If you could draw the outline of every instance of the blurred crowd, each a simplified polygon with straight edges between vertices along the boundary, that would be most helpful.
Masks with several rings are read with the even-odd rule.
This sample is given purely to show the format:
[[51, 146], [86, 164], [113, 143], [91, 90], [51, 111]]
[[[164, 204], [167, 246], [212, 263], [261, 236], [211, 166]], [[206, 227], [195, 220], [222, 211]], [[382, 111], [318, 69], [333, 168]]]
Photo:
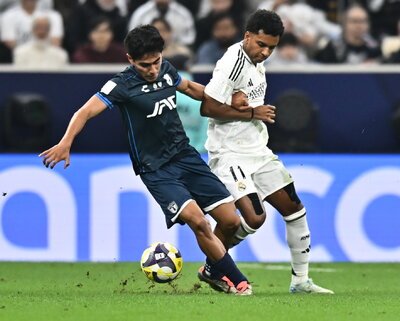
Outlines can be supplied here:
[[142, 24], [152, 24], [159, 30], [166, 43], [164, 54], [178, 69], [186, 70], [194, 64], [215, 64], [229, 46], [242, 39], [247, 16], [258, 8], [276, 11], [283, 19], [285, 26], [285, 33], [273, 55], [266, 61], [266, 65], [323, 64], [369, 64], [400, 63], [400, 0], [253, 0], [0, 0], [0, 63], [8, 63], [27, 68], [58, 68], [70, 63], [122, 63], [126, 62], [123, 40], [128, 30]]

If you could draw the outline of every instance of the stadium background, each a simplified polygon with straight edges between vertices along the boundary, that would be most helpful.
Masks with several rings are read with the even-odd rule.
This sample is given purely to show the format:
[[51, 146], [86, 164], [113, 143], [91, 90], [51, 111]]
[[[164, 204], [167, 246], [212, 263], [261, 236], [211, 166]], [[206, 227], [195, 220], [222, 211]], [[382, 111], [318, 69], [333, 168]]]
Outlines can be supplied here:
[[[266, 75], [269, 84], [266, 102], [273, 103], [293, 88], [309, 97], [317, 111], [315, 118], [314, 149], [312, 153], [278, 153], [294, 176], [299, 194], [307, 206], [313, 246], [312, 261], [400, 261], [400, 240], [398, 236], [400, 199], [400, 163], [398, 135], [393, 121], [400, 97], [398, 89], [400, 70], [391, 66], [373, 68], [321, 67], [317, 69], [273, 70]], [[0, 251], [0, 260], [67, 261], [137, 261], [146, 246], [156, 240], [171, 241], [181, 250], [186, 261], [203, 261], [202, 256], [188, 227], [166, 230], [161, 211], [132, 171], [128, 156], [122, 153], [126, 148], [118, 112], [106, 112], [90, 122], [84, 133], [80, 134], [74, 145], [71, 166], [66, 171], [60, 166], [54, 170], [45, 169], [36, 154], [15, 154], [5, 144], [7, 134], [3, 129], [0, 138]], [[115, 72], [120, 70], [119, 66], [96, 68], [74, 66], [60, 72], [28, 73], [5, 67], [0, 71], [0, 105], [3, 112], [11, 95], [30, 92], [41, 95], [50, 107], [50, 129], [49, 144], [55, 144], [62, 134], [73, 112]], [[264, 227], [231, 253], [238, 261], [289, 261], [289, 253], [285, 244], [284, 227], [278, 214], [269, 208], [269, 218]], [[194, 79], [204, 83], [210, 76], [210, 68], [194, 68]]]

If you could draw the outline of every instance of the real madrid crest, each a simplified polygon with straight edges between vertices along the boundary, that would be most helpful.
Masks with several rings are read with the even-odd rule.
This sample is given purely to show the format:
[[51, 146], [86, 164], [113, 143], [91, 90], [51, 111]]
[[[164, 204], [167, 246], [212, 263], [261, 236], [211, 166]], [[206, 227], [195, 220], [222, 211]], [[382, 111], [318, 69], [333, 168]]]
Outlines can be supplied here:
[[240, 181], [236, 184], [238, 184], [238, 190], [242, 192], [243, 191], [247, 188], [246, 187], [245, 183], [244, 183]]

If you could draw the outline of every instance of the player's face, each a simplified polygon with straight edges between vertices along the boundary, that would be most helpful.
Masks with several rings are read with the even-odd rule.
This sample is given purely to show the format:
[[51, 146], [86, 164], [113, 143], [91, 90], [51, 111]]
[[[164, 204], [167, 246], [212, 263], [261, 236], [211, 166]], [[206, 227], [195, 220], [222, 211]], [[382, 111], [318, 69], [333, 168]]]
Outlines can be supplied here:
[[280, 37], [278, 36], [274, 36], [265, 34], [261, 29], [258, 34], [255, 34], [247, 31], [245, 34], [243, 45], [244, 50], [254, 64], [263, 62], [265, 60], [270, 56], [277, 45], [279, 41]]
[[157, 80], [159, 73], [162, 61], [162, 54], [158, 52], [154, 53], [145, 54], [142, 58], [134, 60], [128, 53], [127, 55], [128, 59], [142, 77], [148, 82], [153, 82]]

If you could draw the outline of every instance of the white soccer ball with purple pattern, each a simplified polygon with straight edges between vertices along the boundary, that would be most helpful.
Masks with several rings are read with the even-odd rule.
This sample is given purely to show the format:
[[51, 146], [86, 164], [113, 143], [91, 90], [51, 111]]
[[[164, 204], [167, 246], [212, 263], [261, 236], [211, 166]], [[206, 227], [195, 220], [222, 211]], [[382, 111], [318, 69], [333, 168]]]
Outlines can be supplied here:
[[181, 273], [182, 266], [183, 261], [180, 253], [178, 249], [171, 244], [167, 242], [156, 242], [144, 251], [141, 258], [141, 268], [144, 273], [149, 279], [159, 283], [164, 283], [169, 282], [173, 280]]

